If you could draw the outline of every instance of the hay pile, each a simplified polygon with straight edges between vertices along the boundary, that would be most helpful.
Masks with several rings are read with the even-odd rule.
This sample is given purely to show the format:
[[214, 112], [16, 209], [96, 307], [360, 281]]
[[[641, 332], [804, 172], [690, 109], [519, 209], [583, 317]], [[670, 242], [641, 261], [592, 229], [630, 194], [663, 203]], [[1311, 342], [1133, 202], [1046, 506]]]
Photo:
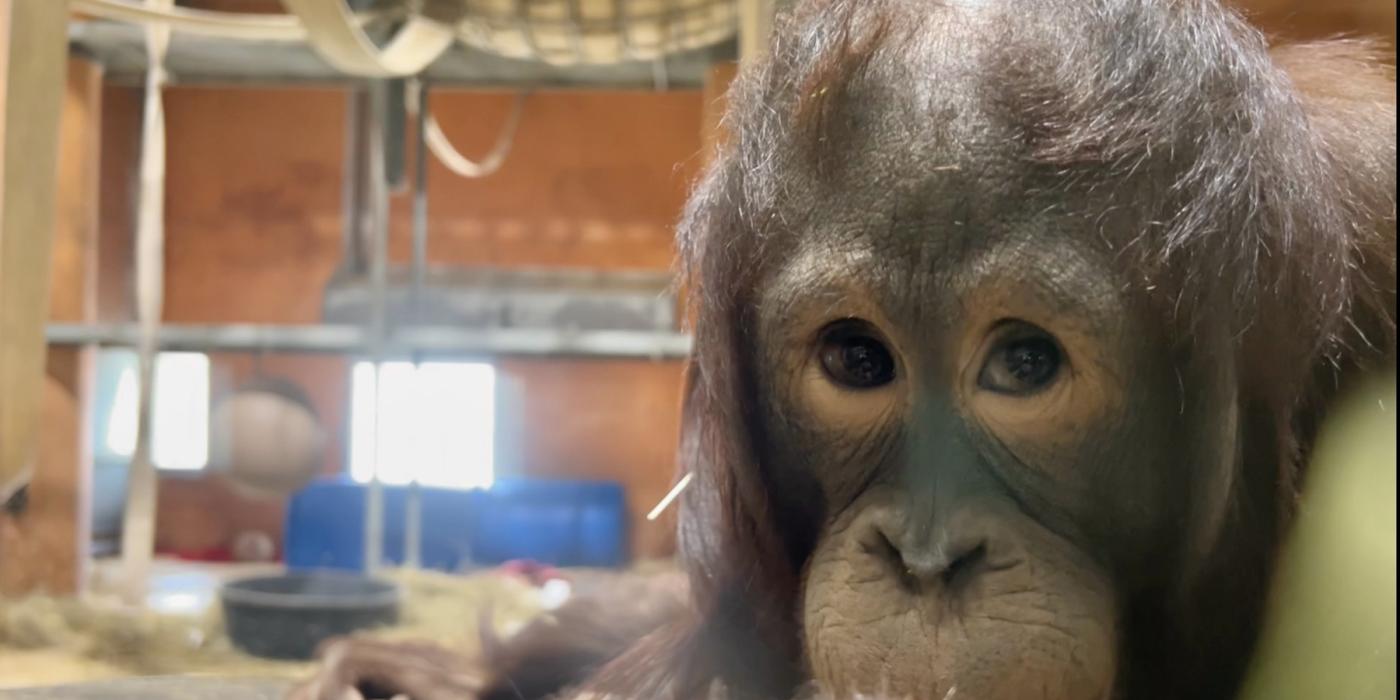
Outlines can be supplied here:
[[[165, 614], [123, 607], [114, 597], [95, 594], [78, 600], [40, 596], [0, 601], [0, 688], [146, 675], [186, 675], [238, 677], [300, 677], [308, 671], [308, 664], [269, 661], [250, 657], [234, 648], [225, 634], [218, 605], [194, 615]], [[393, 571], [385, 574], [402, 585], [405, 597], [400, 625], [370, 632], [373, 637], [428, 640], [470, 653], [477, 648], [477, 623], [482, 610], [491, 609], [493, 626], [502, 633], [519, 626], [542, 610], [537, 591], [520, 581], [488, 572], [463, 576], [421, 571]]]
[[507, 634], [542, 612], [543, 607], [538, 590], [515, 578], [487, 572], [463, 576], [420, 570], [396, 570], [386, 573], [387, 577], [399, 583], [404, 594], [404, 604], [399, 625], [375, 631], [370, 636], [389, 639], [415, 639], [433, 642], [469, 653], [476, 651], [479, 643], [478, 622], [482, 613], [489, 611], [493, 628], [500, 634]]
[[0, 602], [0, 647], [21, 651], [59, 653], [90, 667], [121, 671], [128, 675], [154, 675], [197, 671], [203, 667], [223, 665], [242, 656], [233, 649], [224, 635], [215, 609], [201, 616], [176, 616], [126, 608], [111, 598], [62, 599], [43, 596], [33, 596], [23, 599]]

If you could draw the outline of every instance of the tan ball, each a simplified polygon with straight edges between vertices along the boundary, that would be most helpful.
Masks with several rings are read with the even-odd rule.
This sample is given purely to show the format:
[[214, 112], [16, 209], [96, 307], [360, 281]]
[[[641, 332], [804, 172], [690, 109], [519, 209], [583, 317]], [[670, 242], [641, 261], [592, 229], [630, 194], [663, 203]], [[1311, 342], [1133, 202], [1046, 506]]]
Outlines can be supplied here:
[[323, 463], [327, 440], [324, 429], [305, 394], [294, 384], [285, 380], [263, 378], [242, 387], [217, 405], [212, 417], [211, 434], [211, 466], [239, 486], [256, 492], [282, 495], [296, 491], [315, 478]]
[[238, 562], [256, 563], [273, 561], [276, 555], [276, 546], [271, 536], [264, 532], [253, 530], [239, 532], [234, 536], [231, 548], [233, 559]]

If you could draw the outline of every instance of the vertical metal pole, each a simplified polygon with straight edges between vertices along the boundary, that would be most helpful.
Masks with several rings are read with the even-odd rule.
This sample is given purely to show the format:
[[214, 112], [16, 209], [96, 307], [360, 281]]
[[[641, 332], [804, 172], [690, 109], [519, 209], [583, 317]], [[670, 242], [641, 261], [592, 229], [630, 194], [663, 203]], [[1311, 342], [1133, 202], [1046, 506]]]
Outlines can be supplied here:
[[[334, 274], [338, 276], [355, 277], [365, 272], [364, 240], [367, 124], [368, 116], [368, 95], [362, 84], [354, 83], [347, 89], [342, 193], [343, 229], [342, 252], [341, 261]], [[341, 420], [342, 454], [348, 456], [345, 468], [349, 470], [348, 457], [352, 452], [355, 438], [352, 433], [353, 417], [347, 410]], [[353, 378], [353, 361], [347, 381]], [[367, 544], [369, 538], [367, 525], [364, 536]], [[366, 543], [363, 554], [369, 555]], [[377, 433], [371, 436], [377, 442]], [[369, 517], [366, 505], [366, 522]]]
[[386, 180], [390, 192], [396, 194], [401, 193], [407, 188], [407, 174], [405, 165], [407, 141], [407, 109], [406, 100], [407, 92], [410, 87], [407, 79], [393, 79], [384, 82], [386, 93], [386, 107], [381, 126], [385, 131], [385, 162]]
[[[416, 315], [421, 311], [421, 296], [426, 282], [428, 222], [427, 164], [432, 157], [426, 146], [427, 119], [429, 112], [427, 83], [421, 81], [416, 85], [418, 109], [416, 116], [414, 190], [412, 204], [413, 227], [412, 232], [412, 303]], [[415, 317], [416, 322], [423, 319]]]
[[[416, 116], [414, 189], [412, 204], [412, 302], [415, 321], [421, 322], [422, 296], [426, 276], [428, 223], [427, 164], [430, 157], [426, 144], [428, 106], [428, 89], [425, 81], [409, 87], [417, 92], [418, 111]], [[422, 508], [420, 483], [415, 469], [409, 485], [405, 510], [405, 566], [411, 569], [421, 568]], [[415, 381], [422, 381], [417, 374], [419, 362], [415, 354]]]
[[[387, 331], [387, 264], [389, 225], [384, 119], [387, 112], [387, 84], [377, 81], [369, 84], [368, 135], [368, 188], [369, 232], [371, 241], [369, 266], [372, 295], [370, 326], [370, 360], [374, 369], [375, 400], [377, 405], [382, 397], [381, 368]], [[379, 477], [380, 460], [383, 452], [379, 427], [380, 422], [378, 405], [371, 428], [375, 435], [371, 477], [366, 496], [364, 562], [366, 572], [371, 574], [382, 568], [383, 562], [384, 500], [383, 485]]]
[[347, 100], [345, 158], [342, 193], [344, 228], [342, 259], [342, 271], [351, 274], [360, 274], [365, 271], [366, 253], [364, 249], [365, 232], [367, 131], [369, 97], [364, 87], [356, 86], [350, 89]]

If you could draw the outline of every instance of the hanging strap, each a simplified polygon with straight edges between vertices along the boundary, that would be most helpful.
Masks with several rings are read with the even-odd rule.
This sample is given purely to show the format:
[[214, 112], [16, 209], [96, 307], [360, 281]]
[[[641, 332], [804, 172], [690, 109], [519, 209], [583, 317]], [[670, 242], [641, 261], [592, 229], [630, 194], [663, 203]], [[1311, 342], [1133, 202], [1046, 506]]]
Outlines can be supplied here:
[[[387, 46], [381, 49], [367, 36], [344, 0], [282, 0], [284, 6], [301, 20], [307, 31], [310, 43], [327, 62], [343, 72], [364, 77], [400, 77], [420, 73], [452, 45], [456, 38], [455, 25], [458, 19], [447, 12], [455, 3], [425, 1], [412, 12]], [[455, 5], [460, 14], [460, 4]]]
[[[431, 154], [450, 171], [459, 176], [467, 178], [483, 178], [495, 173], [504, 163], [512, 148], [529, 93], [520, 91], [516, 96], [512, 108], [492, 148], [481, 161], [474, 161], [461, 154], [442, 130], [433, 115], [429, 111], [420, 122], [424, 131], [424, 139]], [[419, 103], [420, 90], [415, 86], [406, 91], [406, 106], [409, 114], [416, 116], [424, 106]]]
[[[129, 470], [122, 536], [122, 550], [125, 602], [136, 607], [144, 603], [154, 547], [157, 482], [153, 457], [153, 394], [158, 336], [163, 306], [164, 229], [163, 224], [166, 143], [162, 93], [167, 78], [164, 63], [170, 39], [170, 27], [163, 23], [152, 23], [145, 26], [148, 63], [145, 91], [140, 159], [135, 262], [138, 332], [138, 387], [137, 436]], [[150, 6], [157, 9], [170, 9], [174, 0], [147, 0]]]

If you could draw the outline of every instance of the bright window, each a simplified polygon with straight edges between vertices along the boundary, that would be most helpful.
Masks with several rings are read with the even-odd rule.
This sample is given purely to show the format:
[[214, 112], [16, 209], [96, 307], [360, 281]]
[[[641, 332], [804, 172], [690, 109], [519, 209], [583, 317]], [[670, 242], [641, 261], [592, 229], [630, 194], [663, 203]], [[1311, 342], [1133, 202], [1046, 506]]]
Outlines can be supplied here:
[[387, 362], [380, 365], [377, 384], [373, 363], [360, 361], [353, 367], [351, 419], [350, 472], [355, 481], [368, 482], [375, 473], [383, 483], [399, 485], [416, 480], [424, 486], [448, 488], [488, 488], [494, 481], [495, 371], [490, 364], [450, 362], [421, 363]]
[[[201, 353], [182, 353], [170, 352], [157, 355], [153, 392], [152, 458], [158, 467], [170, 470], [200, 470], [208, 463], [210, 380], [209, 356]], [[138, 394], [138, 367], [135, 353], [112, 354], [109, 361], [119, 368], [111, 409], [107, 416], [102, 449], [110, 456], [128, 460], [134, 452], [137, 432]]]

